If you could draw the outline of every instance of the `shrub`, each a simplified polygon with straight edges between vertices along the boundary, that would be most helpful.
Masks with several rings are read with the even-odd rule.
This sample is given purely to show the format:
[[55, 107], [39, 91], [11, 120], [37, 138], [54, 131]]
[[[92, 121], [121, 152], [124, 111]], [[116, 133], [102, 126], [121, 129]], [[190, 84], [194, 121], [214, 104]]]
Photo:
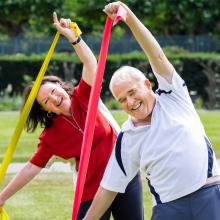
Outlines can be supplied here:
[[106, 105], [108, 109], [115, 110], [121, 109], [119, 102], [118, 102], [113, 98], [109, 98], [105, 101], [105, 105]]
[[8, 97], [10, 96], [5, 96], [0, 98], [0, 111], [10, 111], [19, 110], [21, 105], [21, 96], [17, 95], [19, 96]]
[[202, 101], [201, 97], [199, 97], [195, 99], [194, 105], [196, 109], [202, 109], [204, 107], [203, 100]]
[[[220, 103], [219, 92], [214, 92], [219, 88], [220, 66], [220, 55], [212, 53], [191, 53], [180, 48], [173, 47], [173, 48], [166, 48], [166, 54], [175, 67], [177, 71], [185, 81], [190, 91], [192, 90], [197, 92], [197, 94], [202, 100], [205, 107], [210, 109], [219, 107]], [[12, 86], [12, 95], [22, 93], [25, 83], [31, 79], [35, 79], [39, 71], [45, 57], [45, 55], [37, 55], [27, 56], [20, 54], [19, 55], [7, 56], [0, 56], [0, 95], [4, 95], [4, 91], [10, 83]], [[142, 70], [151, 81], [154, 89], [156, 89], [156, 80], [152, 73], [151, 67], [146, 60], [146, 57], [143, 53], [137, 52], [126, 54], [110, 54], [107, 59], [104, 78], [102, 88], [102, 98], [104, 101], [110, 98], [109, 87], [108, 89], [110, 78], [115, 70], [124, 65], [130, 65]], [[55, 54], [53, 56], [48, 68], [46, 74], [55, 74], [67, 80], [72, 79], [77, 83], [81, 77], [82, 65], [79, 60], [75, 55], [65, 54]], [[112, 108], [119, 108], [114, 103]]]

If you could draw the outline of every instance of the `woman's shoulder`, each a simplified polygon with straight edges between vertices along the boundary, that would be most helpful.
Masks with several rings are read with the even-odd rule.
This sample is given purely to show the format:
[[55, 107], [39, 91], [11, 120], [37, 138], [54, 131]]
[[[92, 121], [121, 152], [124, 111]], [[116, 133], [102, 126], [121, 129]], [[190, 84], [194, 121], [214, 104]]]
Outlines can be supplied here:
[[43, 128], [43, 130], [40, 135], [39, 137], [40, 139], [44, 139], [51, 138], [49, 137], [56, 135], [59, 131], [60, 133], [60, 128], [62, 131], [62, 123], [61, 116], [57, 115], [57, 116], [53, 118], [52, 122], [49, 127], [47, 127]]

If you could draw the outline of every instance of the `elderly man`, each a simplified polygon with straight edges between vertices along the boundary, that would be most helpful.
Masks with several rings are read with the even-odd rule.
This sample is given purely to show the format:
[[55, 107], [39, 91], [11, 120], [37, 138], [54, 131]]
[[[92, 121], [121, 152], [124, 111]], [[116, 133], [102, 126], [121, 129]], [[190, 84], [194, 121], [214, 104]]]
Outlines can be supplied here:
[[115, 99], [119, 101], [124, 111], [129, 114], [129, 118], [122, 127], [122, 131], [118, 137], [116, 144], [115, 150], [112, 154], [100, 186], [92, 205], [84, 219], [89, 220], [98, 219], [110, 205], [118, 193], [124, 193], [127, 185], [137, 173], [140, 168], [144, 171], [153, 199], [153, 205], [152, 220], [220, 220], [220, 171], [210, 142], [205, 133], [204, 129], [191, 101], [186, 85], [182, 78], [177, 74], [173, 66], [167, 59], [158, 43], [149, 31], [138, 19], [127, 6], [120, 2], [116, 2], [107, 5], [104, 10], [107, 14], [113, 18], [120, 6], [124, 7], [127, 12], [127, 18], [125, 22], [132, 31], [134, 36], [147, 56], [153, 71], [157, 79], [159, 87], [155, 93], [152, 91], [150, 82], [140, 71], [132, 67], [125, 66], [116, 71], [113, 76], [110, 83], [110, 89]]

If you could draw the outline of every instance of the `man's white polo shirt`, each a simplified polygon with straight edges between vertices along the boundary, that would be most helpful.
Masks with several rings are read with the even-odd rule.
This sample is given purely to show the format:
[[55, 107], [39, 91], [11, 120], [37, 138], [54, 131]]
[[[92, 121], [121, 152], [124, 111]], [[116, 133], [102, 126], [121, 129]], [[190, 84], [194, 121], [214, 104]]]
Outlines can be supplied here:
[[203, 127], [191, 101], [186, 85], [180, 76], [175, 72], [173, 75], [172, 84], [170, 84], [163, 78], [159, 75], [155, 74], [159, 84], [159, 88], [156, 92], [156, 103], [152, 115], [151, 125], [143, 125], [135, 127], [129, 117], [122, 127], [122, 133], [119, 135], [115, 149], [112, 154], [101, 183], [102, 187], [108, 190], [122, 193], [125, 192], [126, 187], [138, 172], [140, 168], [145, 172], [154, 200], [154, 204], [168, 202], [184, 196], [195, 191], [204, 185], [208, 177], [218, 175], [220, 175], [220, 171], [216, 161], [216, 158], [212, 149], [211, 144], [206, 135]]

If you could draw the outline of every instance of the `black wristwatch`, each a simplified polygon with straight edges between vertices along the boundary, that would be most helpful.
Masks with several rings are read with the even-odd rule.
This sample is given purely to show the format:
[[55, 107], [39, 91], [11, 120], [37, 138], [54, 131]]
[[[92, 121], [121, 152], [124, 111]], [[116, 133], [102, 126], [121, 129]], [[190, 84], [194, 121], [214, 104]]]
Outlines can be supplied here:
[[81, 40], [82, 39], [80, 35], [79, 35], [76, 41], [75, 41], [70, 44], [74, 45], [78, 44]]

